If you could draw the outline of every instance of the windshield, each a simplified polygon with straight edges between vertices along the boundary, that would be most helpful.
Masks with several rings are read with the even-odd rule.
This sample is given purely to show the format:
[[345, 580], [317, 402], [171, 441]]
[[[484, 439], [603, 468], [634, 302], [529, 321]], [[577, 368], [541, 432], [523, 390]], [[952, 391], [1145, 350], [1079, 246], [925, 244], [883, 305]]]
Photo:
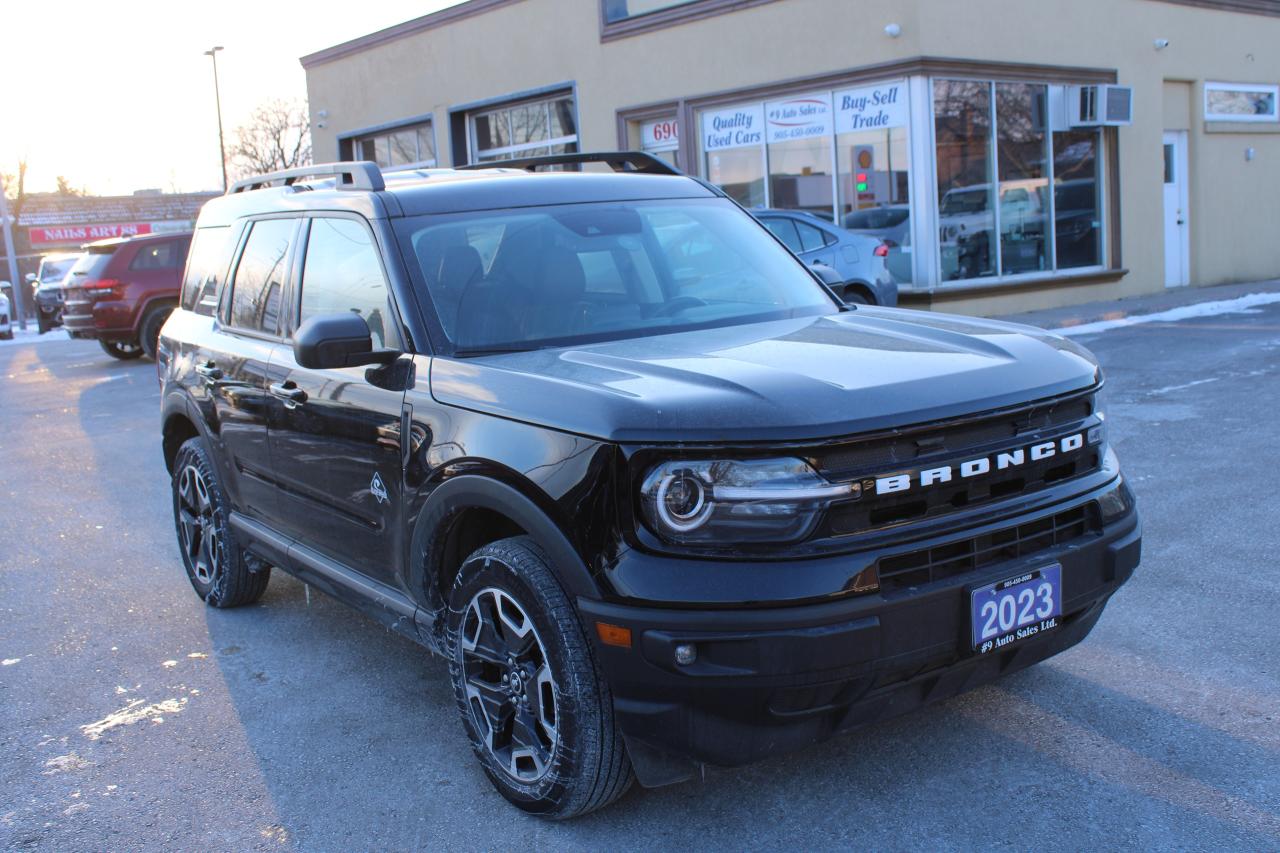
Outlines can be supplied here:
[[718, 198], [562, 205], [407, 218], [398, 228], [416, 284], [429, 290], [443, 332], [460, 355], [517, 350], [830, 313], [838, 307], [801, 264], [748, 215], [728, 200]]

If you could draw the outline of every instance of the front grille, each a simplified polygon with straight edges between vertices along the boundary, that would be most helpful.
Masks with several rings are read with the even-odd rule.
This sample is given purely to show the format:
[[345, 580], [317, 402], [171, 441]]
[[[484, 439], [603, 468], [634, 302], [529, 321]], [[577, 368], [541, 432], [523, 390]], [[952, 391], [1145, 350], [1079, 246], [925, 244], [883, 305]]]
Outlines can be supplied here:
[[[999, 454], [1024, 449], [1037, 442], [1052, 441], [1089, 430], [1100, 423], [1095, 416], [1093, 393], [1085, 392], [988, 415], [912, 427], [851, 441], [818, 452], [811, 457], [816, 468], [832, 482], [856, 482], [860, 485], [859, 497], [832, 505], [815, 536], [819, 538], [849, 536], [903, 524], [917, 522], [1023, 495], [1096, 471], [1100, 467], [1102, 447], [1094, 440], [1076, 450], [1037, 460], [1027, 458], [1021, 463], [998, 468], [995, 460]], [[912, 480], [909, 489], [877, 492], [877, 479], [905, 474]], [[960, 463], [983, 458], [991, 461], [989, 472], [961, 477]], [[920, 471], [945, 467], [952, 473], [948, 480], [921, 485]]]
[[1091, 502], [1054, 515], [967, 539], [880, 559], [877, 564], [881, 589], [887, 591], [917, 586], [972, 571], [992, 563], [1028, 557], [1053, 547], [1063, 545], [1099, 532], [1101, 525], [1096, 504]]
[[820, 473], [832, 480], [847, 480], [854, 476], [882, 471], [895, 466], [915, 464], [923, 457], [958, 456], [978, 447], [1015, 441], [1021, 437], [1055, 431], [1083, 420], [1093, 413], [1093, 395], [1089, 394], [1053, 400], [984, 418], [977, 418], [958, 423], [942, 423], [898, 431], [886, 436], [855, 441], [821, 454], [816, 460]]

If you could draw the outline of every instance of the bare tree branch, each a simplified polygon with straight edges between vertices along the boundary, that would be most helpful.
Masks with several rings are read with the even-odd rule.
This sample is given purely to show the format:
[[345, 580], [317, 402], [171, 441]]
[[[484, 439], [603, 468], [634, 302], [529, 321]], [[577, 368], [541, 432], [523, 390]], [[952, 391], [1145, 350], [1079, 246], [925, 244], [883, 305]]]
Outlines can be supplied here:
[[311, 160], [311, 148], [308, 110], [304, 101], [277, 99], [262, 104], [254, 112], [248, 122], [235, 130], [229, 152], [229, 167], [234, 177], [245, 177], [256, 174], [308, 165]]

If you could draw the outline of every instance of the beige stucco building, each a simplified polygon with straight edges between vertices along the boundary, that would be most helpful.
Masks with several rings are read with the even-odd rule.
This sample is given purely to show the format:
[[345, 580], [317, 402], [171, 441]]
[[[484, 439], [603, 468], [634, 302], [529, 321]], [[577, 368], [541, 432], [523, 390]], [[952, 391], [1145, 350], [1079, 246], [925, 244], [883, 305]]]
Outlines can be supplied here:
[[642, 148], [722, 187], [745, 205], [801, 208], [886, 239], [904, 304], [980, 313], [1006, 313], [1196, 285], [1280, 277], [1280, 244], [1273, 218], [1280, 181], [1280, 3], [1268, 0], [473, 0], [304, 57], [316, 159], [373, 159], [387, 166], [413, 163], [444, 166], [553, 152]]

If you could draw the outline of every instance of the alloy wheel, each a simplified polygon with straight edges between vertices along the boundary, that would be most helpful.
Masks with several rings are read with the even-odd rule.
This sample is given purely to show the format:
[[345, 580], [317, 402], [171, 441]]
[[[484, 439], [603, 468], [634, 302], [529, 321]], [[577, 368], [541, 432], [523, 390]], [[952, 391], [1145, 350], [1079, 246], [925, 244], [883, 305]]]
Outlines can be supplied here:
[[513, 779], [526, 784], [540, 780], [550, 770], [558, 743], [558, 693], [545, 649], [528, 614], [510, 594], [492, 587], [479, 590], [468, 604], [460, 629], [461, 664], [467, 702], [475, 729], [498, 765]]
[[182, 545], [193, 573], [200, 583], [207, 585], [212, 583], [221, 560], [221, 544], [214, 516], [213, 504], [205, 478], [195, 465], [186, 465], [182, 471], [178, 482], [179, 518]]

